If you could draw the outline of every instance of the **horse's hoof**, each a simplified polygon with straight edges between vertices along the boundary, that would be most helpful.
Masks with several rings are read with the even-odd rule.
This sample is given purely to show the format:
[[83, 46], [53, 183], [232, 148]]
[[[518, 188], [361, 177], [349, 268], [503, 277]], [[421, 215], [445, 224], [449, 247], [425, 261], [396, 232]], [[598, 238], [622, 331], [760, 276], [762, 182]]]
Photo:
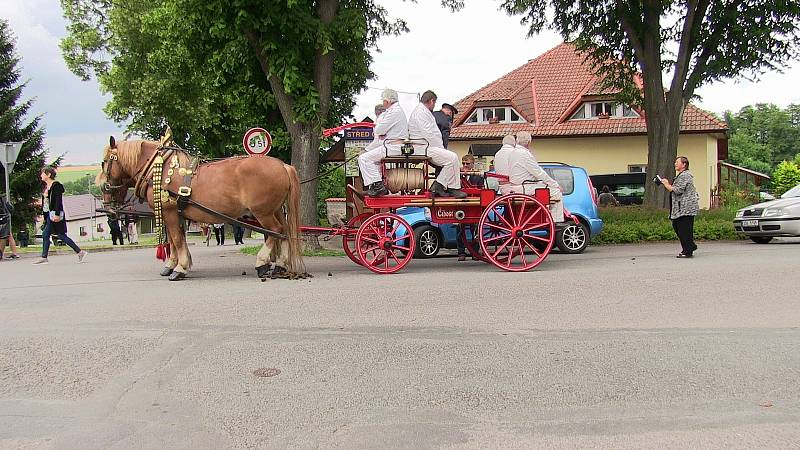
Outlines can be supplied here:
[[161, 270], [160, 275], [161, 276], [168, 276], [172, 274], [173, 273], [173, 269], [166, 267], [165, 267]]
[[272, 271], [271, 270], [270, 278], [273, 279], [281, 278], [282, 276], [283, 275], [287, 273], [287, 271], [284, 267], [276, 265], [275, 265]]
[[169, 281], [177, 281], [185, 279], [186, 275], [186, 274], [181, 272], [173, 271], [171, 275], [168, 277]]
[[269, 264], [264, 264], [266, 265], [259, 266], [255, 268], [257, 272], [257, 276], [260, 278], [263, 278], [269, 275], [271, 269], [271, 265]]

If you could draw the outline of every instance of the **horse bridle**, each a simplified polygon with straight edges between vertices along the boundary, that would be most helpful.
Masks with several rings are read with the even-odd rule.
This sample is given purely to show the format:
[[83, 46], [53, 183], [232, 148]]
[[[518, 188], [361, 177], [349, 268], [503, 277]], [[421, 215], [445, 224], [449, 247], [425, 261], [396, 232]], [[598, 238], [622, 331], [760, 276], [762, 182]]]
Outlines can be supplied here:
[[118, 161], [119, 157], [116, 148], [110, 148], [107, 159], [102, 162], [102, 166], [106, 180], [101, 187], [101, 191], [105, 194], [108, 194], [111, 199], [110, 202], [103, 202], [105, 203], [110, 203], [111, 209], [115, 209], [119, 206], [125, 206], [123, 205], [117, 205], [115, 193], [118, 190], [124, 187], [124, 184], [116, 184], [118, 185], [111, 184], [111, 169], [114, 161]]

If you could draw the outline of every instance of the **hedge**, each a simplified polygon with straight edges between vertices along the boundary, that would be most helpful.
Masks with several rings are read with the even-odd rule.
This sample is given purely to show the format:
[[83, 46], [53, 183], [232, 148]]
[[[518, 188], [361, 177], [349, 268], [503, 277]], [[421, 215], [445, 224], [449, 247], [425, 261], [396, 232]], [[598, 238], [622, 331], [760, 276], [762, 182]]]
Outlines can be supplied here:
[[[591, 240], [594, 245], [631, 243], [650, 241], [658, 241], [677, 240], [666, 210], [636, 206], [600, 208], [600, 216], [605, 223], [602, 232]], [[732, 222], [735, 212], [725, 209], [714, 209], [712, 210], [702, 210], [695, 220], [694, 233], [695, 240], [730, 240], [743, 239], [744, 237], [734, 231]]]

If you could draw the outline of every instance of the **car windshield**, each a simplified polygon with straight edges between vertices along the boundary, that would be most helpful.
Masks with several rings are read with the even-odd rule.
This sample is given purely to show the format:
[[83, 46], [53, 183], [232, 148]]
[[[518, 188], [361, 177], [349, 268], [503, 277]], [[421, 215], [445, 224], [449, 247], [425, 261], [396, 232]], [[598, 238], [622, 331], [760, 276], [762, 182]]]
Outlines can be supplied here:
[[797, 185], [783, 194], [782, 193], [781, 198], [785, 198], [800, 197], [800, 185]]

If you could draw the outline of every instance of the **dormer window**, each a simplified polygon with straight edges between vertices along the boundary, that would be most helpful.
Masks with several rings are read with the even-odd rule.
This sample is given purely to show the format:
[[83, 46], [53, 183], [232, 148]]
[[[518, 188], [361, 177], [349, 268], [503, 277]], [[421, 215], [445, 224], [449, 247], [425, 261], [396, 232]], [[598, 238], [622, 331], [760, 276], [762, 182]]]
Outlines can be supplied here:
[[476, 108], [465, 122], [467, 124], [507, 123], [521, 123], [525, 122], [521, 115], [511, 107], [507, 107], [488, 107]]
[[570, 118], [570, 120], [590, 120], [602, 118], [630, 118], [641, 117], [634, 109], [627, 105], [614, 102], [585, 102], [580, 106]]

